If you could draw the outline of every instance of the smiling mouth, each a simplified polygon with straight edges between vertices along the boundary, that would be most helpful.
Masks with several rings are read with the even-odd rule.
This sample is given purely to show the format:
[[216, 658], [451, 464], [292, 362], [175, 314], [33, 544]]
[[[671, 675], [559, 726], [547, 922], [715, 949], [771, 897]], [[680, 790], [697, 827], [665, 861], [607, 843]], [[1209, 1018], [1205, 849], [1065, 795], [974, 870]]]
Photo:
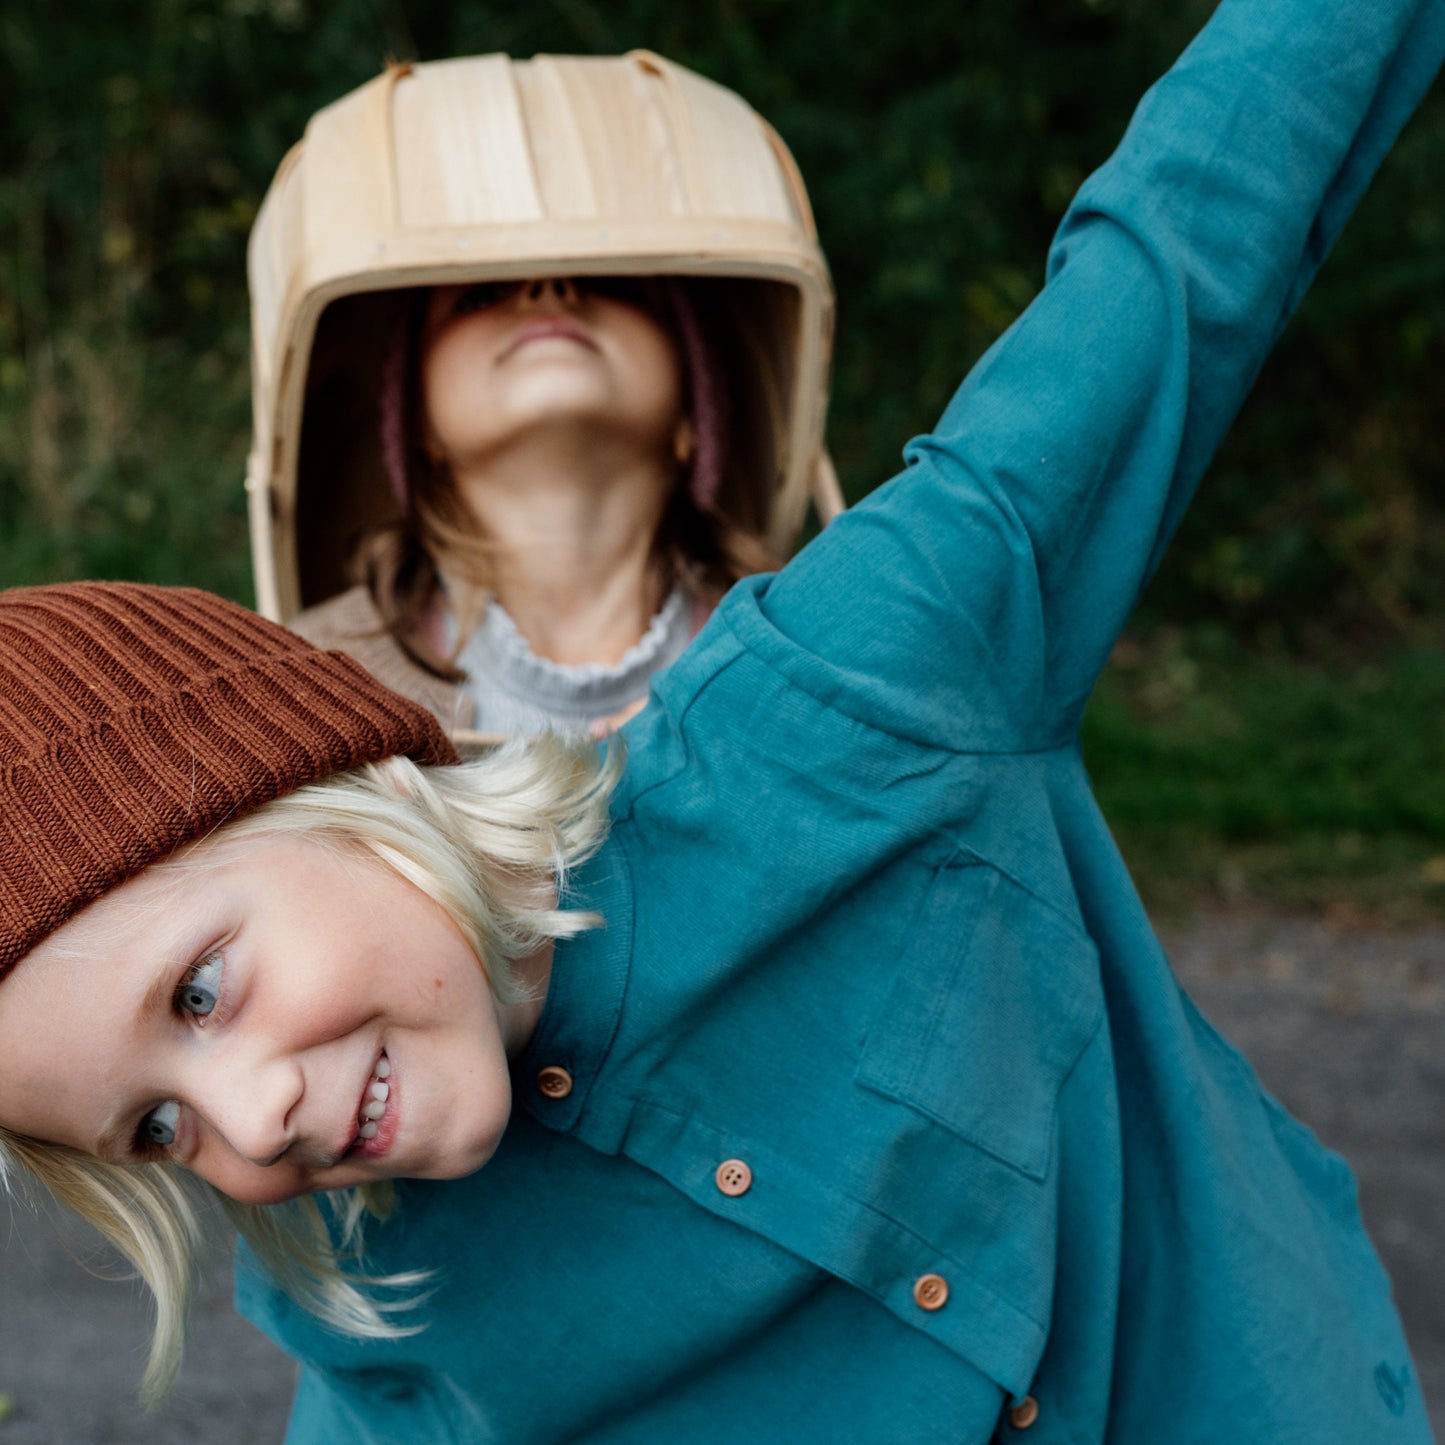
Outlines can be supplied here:
[[364, 1088], [358, 1105], [356, 1133], [346, 1157], [381, 1157], [388, 1152], [396, 1130], [397, 1114], [396, 1082], [389, 1057], [383, 1050]]

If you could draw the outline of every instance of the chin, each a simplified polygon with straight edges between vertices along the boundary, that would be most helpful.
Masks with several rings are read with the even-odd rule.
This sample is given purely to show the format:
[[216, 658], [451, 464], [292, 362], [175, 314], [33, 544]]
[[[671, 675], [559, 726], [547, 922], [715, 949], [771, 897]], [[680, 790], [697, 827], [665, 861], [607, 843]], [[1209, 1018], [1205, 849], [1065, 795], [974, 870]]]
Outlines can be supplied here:
[[451, 1148], [440, 1153], [419, 1177], [441, 1180], [463, 1178], [477, 1172], [491, 1160], [502, 1140], [507, 1120], [503, 1119], [500, 1124], [492, 1123], [467, 1140], [459, 1141]]
[[490, 1160], [495, 1152], [495, 1148], [488, 1148], [469, 1155], [454, 1154], [443, 1160], [438, 1161], [415, 1175], [403, 1176], [436, 1181], [458, 1180], [468, 1177], [480, 1171]]

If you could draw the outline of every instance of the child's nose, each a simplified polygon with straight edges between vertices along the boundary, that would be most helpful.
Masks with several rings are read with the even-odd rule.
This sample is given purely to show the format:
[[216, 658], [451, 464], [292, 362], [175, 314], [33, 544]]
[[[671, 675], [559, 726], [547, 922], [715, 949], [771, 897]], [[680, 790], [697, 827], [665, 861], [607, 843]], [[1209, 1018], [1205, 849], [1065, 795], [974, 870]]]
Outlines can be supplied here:
[[238, 1058], [214, 1063], [201, 1095], [201, 1108], [208, 1122], [234, 1151], [252, 1163], [263, 1167], [277, 1162], [297, 1140], [297, 1106], [305, 1089], [300, 1069], [289, 1059], [274, 1058], [262, 1061]]
[[536, 278], [524, 284], [523, 298], [534, 304], [552, 302], [568, 306], [575, 305], [579, 299], [578, 289], [574, 281], [567, 277], [553, 277], [549, 278]]

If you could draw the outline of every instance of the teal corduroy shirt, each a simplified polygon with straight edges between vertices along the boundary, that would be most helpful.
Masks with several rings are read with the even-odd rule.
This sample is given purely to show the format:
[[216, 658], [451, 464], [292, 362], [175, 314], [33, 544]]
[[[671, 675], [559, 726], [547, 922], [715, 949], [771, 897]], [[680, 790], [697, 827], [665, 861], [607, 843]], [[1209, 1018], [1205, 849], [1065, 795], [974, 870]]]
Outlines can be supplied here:
[[1121, 626], [1278, 332], [1445, 51], [1445, 0], [1225, 0], [1199, 39], [1144, 101], [1116, 156], [1084, 186], [1059, 229], [1041, 296], [968, 377], [934, 432], [908, 445], [906, 472], [835, 523], [780, 574], [737, 586], [631, 727], [610, 842], [578, 879], [575, 902], [601, 910], [607, 926], [558, 948], [543, 1020], [513, 1076], [520, 1106], [495, 1160], [469, 1180], [405, 1184], [398, 1218], [373, 1230], [371, 1270], [434, 1269], [437, 1285], [406, 1340], [362, 1343], [327, 1332], [243, 1265], [241, 1307], [304, 1365], [290, 1442], [688, 1443], [1034, 1441], [1039, 1445], [1404, 1445], [1431, 1437], [1385, 1277], [1360, 1225], [1350, 1171], [1280, 1109], [1178, 989], [1094, 803], [1076, 743], [1080, 712]]

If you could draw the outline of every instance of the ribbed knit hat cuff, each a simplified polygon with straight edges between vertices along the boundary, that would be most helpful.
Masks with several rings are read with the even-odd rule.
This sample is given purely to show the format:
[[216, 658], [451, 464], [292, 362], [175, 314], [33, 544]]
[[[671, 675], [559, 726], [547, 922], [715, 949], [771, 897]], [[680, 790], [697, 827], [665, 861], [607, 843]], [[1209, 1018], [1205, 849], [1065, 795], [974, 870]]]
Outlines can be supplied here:
[[397, 754], [432, 763], [456, 761], [455, 753], [439, 723], [424, 710], [385, 689], [348, 656], [308, 649], [268, 654], [199, 676], [193, 686], [153, 692], [130, 707], [54, 733], [30, 753], [12, 757], [0, 777], [0, 979], [28, 951], [86, 905], [150, 864], [277, 797], [337, 772]]

